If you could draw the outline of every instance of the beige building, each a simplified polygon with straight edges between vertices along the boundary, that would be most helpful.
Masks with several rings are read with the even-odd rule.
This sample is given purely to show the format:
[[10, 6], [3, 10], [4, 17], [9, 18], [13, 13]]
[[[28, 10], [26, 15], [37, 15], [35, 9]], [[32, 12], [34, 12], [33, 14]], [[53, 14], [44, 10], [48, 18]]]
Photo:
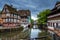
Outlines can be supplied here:
[[[54, 30], [60, 30], [60, 2], [57, 2], [55, 6], [51, 11], [52, 12], [48, 15], [47, 20], [48, 18], [47, 22], [48, 28], [50, 28]], [[50, 31], [49, 31], [52, 37], [53, 37], [52, 40], [59, 40], [59, 38], [54, 32]]]
[[21, 20], [20, 16], [15, 8], [12, 7], [14, 6], [12, 6], [5, 4], [2, 11], [0, 15], [0, 21], [1, 19], [0, 25], [1, 23], [2, 27], [10, 27], [8, 28], [16, 27], [20, 26], [20, 18]]
[[[16, 28], [20, 26], [22, 26], [27, 27], [31, 22], [30, 18], [31, 20], [31, 14], [30, 10], [20, 10], [16, 11], [18, 10], [11, 5], [9, 5], [5, 4], [0, 15], [0, 30], [3, 26], [4, 29], [4, 27], [7, 28]], [[1, 28], [1, 26], [2, 26], [2, 27]]]
[[20, 21], [21, 25], [22, 26], [27, 27], [31, 22], [30, 18], [31, 20], [31, 12], [28, 10], [19, 10], [18, 13], [19, 13], [21, 18], [21, 23]]

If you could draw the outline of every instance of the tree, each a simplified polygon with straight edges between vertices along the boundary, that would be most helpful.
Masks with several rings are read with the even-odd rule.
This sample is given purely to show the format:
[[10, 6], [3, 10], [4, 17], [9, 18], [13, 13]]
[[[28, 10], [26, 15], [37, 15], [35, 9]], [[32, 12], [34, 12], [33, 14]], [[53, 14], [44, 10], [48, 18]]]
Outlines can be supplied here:
[[37, 18], [38, 24], [46, 24], [47, 22], [47, 15], [51, 12], [49, 11], [51, 10], [47, 9], [42, 11], [37, 15], [38, 20]]
[[31, 19], [31, 23], [33, 26], [34, 22], [34, 21], [35, 20]]

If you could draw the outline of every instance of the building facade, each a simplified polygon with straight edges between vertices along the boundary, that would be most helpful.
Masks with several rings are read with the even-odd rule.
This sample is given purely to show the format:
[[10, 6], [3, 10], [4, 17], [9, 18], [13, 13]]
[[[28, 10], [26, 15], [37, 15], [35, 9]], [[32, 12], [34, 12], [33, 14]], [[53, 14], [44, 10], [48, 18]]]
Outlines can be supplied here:
[[[48, 15], [47, 20], [48, 18], [47, 23], [48, 28], [51, 28], [55, 30], [60, 30], [60, 2], [57, 2], [55, 6], [51, 11], [52, 12]], [[52, 40], [59, 40], [59, 37], [53, 32], [48, 30], [50, 33], [52, 37]]]
[[21, 25], [22, 26], [27, 27], [31, 22], [31, 12], [28, 10], [19, 10], [18, 13], [19, 13], [21, 18], [21, 23], [20, 21]]
[[31, 25], [31, 14], [30, 10], [18, 10], [11, 5], [9, 5], [5, 4], [1, 13], [0, 14], [0, 29], [3, 28], [3, 30], [5, 26], [6, 30], [8, 28], [16, 28], [20, 26], [22, 26], [27, 27], [30, 23]]
[[9, 28], [16, 27], [20, 26], [20, 19], [21, 19], [19, 14], [18, 13], [16, 9], [9, 5], [5, 4], [3, 9], [0, 15], [0, 22], [1, 20], [0, 25], [1, 23], [2, 27], [8, 27]]

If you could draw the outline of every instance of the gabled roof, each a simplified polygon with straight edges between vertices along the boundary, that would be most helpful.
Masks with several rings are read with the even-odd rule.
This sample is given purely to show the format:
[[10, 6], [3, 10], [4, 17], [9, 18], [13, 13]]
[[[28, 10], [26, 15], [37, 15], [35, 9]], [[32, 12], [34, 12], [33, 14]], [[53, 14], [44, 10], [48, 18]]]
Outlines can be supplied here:
[[17, 13], [17, 12], [16, 8], [13, 8], [11, 4], [11, 6], [7, 4], [5, 4], [3, 9], [2, 12], [6, 6], [7, 8], [8, 9], [10, 13]]
[[48, 16], [60, 13], [60, 9], [55, 9], [57, 10], [51, 10], [51, 13], [46, 16]]
[[56, 5], [60, 4], [60, 1], [58, 1], [57, 0]]
[[52, 9], [50, 14], [48, 15], [46, 16], [48, 16], [60, 13], [60, 7], [59, 10], [56, 6], [58, 4], [60, 4], [59, 0], [58, 2], [56, 2], [55, 7]]
[[21, 16], [30, 16], [31, 15], [30, 10], [18, 10], [18, 12], [20, 15]]

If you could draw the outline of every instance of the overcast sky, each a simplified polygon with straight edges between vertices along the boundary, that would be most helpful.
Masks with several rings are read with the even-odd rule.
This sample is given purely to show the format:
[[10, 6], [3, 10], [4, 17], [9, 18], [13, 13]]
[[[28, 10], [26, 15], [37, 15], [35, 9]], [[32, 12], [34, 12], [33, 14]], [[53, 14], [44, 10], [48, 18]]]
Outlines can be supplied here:
[[28, 9], [31, 11], [31, 16], [34, 20], [37, 19], [36, 17], [38, 13], [42, 11], [43, 10], [48, 9], [52, 9], [56, 3], [58, 1], [60, 1], [60, 0], [4, 0], [0, 0], [0, 9], [1, 11], [5, 3], [6, 4], [10, 4], [8, 5], [12, 4], [15, 8], [20, 9], [25, 9], [23, 10]]

